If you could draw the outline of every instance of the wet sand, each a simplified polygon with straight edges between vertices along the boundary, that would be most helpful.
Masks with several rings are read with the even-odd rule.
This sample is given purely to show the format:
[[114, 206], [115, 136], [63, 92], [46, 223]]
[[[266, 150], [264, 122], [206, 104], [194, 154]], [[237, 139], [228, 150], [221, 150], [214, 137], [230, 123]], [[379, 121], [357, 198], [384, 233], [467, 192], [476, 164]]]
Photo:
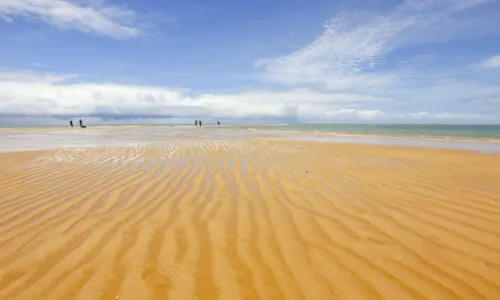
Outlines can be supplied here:
[[97, 148], [72, 148], [38, 151], [0, 153], [0, 299], [345, 299], [500, 299], [500, 156], [453, 150], [303, 142], [207, 139], [172, 141], [164, 144]]
[[[0, 127], [0, 132], [6, 132], [29, 131], [64, 131], [71, 130], [75, 131], [104, 130], [114, 130], [133, 129], [131, 128], [138, 129], [165, 128], [170, 128], [174, 126], [174, 125], [102, 125], [92, 126], [84, 128], [80, 128], [76, 121], [74, 127], [66, 126], [57, 126], [35, 127]], [[190, 128], [194, 126], [190, 125], [175, 125], [176, 127], [185, 127]]]

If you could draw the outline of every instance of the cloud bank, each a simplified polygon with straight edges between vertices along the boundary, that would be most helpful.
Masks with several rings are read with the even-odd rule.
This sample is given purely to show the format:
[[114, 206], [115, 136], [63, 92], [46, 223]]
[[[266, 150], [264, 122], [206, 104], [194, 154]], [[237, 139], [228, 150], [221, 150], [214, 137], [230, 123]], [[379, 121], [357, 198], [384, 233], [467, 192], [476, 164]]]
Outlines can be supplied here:
[[112, 84], [80, 83], [77, 75], [42, 74], [28, 71], [3, 70], [0, 74], [0, 119], [13, 117], [30, 118], [46, 117], [63, 121], [77, 117], [87, 117], [104, 121], [113, 120], [162, 119], [186, 119], [190, 120], [195, 118], [228, 120], [301, 121], [309, 122], [314, 121], [335, 122], [400, 120], [400, 122], [430, 120], [450, 120], [460, 118], [475, 118], [479, 115], [464, 114], [417, 112], [400, 113], [363, 108], [367, 106], [374, 107], [383, 103], [390, 105], [399, 99], [358, 93], [324, 92], [303, 88], [283, 90], [258, 90], [229, 94], [194, 94], [191, 90], [177, 88]]
[[12, 22], [17, 19], [34, 20], [41, 21], [59, 28], [70, 28], [78, 30], [85, 33], [93, 33], [119, 39], [125, 39], [138, 37], [142, 32], [132, 25], [136, 15], [134, 11], [124, 7], [107, 4], [102, 1], [82, 1], [44, 0], [0, 0], [0, 18], [8, 22]]
[[360, 94], [334, 93], [325, 93], [302, 88], [283, 91], [260, 90], [231, 94], [200, 94], [193, 96], [191, 91], [183, 89], [163, 87], [121, 85], [117, 84], [71, 83], [76, 75], [41, 74], [30, 71], [10, 71], [0, 72], [0, 114], [7, 116], [47, 116], [59, 118], [68, 118], [72, 116], [85, 116], [109, 119], [142, 118], [169, 118], [173, 117], [188, 118], [196, 117], [215, 118], [232, 118], [253, 119], [274, 117], [279, 118], [293, 118], [327, 116], [329, 111], [348, 106], [355, 106], [361, 103], [370, 103], [392, 101], [393, 99]]

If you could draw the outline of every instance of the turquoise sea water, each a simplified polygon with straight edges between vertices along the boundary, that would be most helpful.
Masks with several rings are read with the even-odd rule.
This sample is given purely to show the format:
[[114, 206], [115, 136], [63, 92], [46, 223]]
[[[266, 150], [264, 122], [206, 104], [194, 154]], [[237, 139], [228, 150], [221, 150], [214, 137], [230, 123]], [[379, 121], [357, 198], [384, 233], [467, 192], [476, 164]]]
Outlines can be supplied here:
[[[268, 130], [285, 131], [296, 131], [330, 133], [347, 134], [374, 135], [393, 136], [424, 137], [439, 137], [483, 139], [500, 139], [500, 124], [496, 125], [463, 125], [421, 124], [310, 124], [298, 123], [296, 124], [223, 124], [223, 127], [229, 127], [243, 129]], [[165, 124], [167, 126], [180, 127], [190, 126], [190, 124], [179, 125]], [[206, 122], [204, 127], [212, 127], [215, 125], [210, 122]], [[55, 129], [60, 126], [46, 126]], [[89, 124], [90, 128], [95, 127]], [[132, 127], [133, 124], [126, 124]], [[147, 125], [137, 125], [142, 127]], [[157, 126], [161, 124], [150, 125]], [[111, 125], [106, 127], [115, 127]], [[115, 125], [121, 127], [124, 125]]]
[[278, 125], [264, 125], [260, 126], [244, 125], [240, 127], [253, 128], [259, 130], [269, 129], [273, 130], [296, 131], [329, 132], [333, 132], [341, 134], [353, 134], [376, 135], [425, 137], [454, 137], [465, 138], [488, 139], [500, 139], [500, 125], [444, 125], [410, 124], [282, 124]]

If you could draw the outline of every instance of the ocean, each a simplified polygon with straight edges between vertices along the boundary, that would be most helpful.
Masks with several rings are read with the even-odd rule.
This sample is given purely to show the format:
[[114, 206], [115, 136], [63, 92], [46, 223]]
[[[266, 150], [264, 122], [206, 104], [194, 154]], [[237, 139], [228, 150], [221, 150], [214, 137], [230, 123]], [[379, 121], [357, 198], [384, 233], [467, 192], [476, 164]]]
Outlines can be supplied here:
[[[454, 125], [432, 124], [322, 124], [300, 123], [293, 123], [289, 124], [223, 124], [223, 127], [227, 128], [263, 130], [284, 131], [295, 131], [357, 135], [363, 135], [403, 137], [415, 137], [458, 138], [478, 139], [482, 140], [487, 139], [500, 139], [500, 124], [490, 125]], [[135, 126], [146, 127], [166, 126], [181, 127], [191, 126], [191, 124], [162, 124], [142, 125]], [[125, 124], [121, 125], [97, 125], [97, 127], [105, 128], [122, 127], [126, 126], [135, 127], [133, 124]], [[203, 125], [206, 127], [214, 127], [215, 125], [208, 121]], [[58, 129], [62, 126], [46, 126], [49, 128]], [[0, 127], [1, 128], [16, 128], [14, 127]], [[90, 124], [89, 128], [96, 127]]]
[[236, 125], [236, 127], [253, 128], [259, 130], [269, 129], [272, 130], [297, 131], [319, 132], [345, 134], [373, 135], [377, 135], [401, 137], [429, 137], [452, 138], [489, 139], [500, 139], [500, 125], [456, 125], [412, 124], [279, 124], [275, 125]]

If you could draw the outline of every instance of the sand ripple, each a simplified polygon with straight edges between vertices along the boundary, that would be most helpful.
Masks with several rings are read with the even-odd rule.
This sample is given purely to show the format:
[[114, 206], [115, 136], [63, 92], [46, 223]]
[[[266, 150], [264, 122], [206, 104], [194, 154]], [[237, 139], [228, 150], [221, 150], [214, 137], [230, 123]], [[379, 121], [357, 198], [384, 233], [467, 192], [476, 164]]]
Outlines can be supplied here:
[[63, 148], [49, 151], [14, 153], [0, 153], [0, 299], [343, 299], [500, 299], [500, 167], [500, 156], [434, 149], [413, 149], [352, 145], [205, 139], [103, 148]]

